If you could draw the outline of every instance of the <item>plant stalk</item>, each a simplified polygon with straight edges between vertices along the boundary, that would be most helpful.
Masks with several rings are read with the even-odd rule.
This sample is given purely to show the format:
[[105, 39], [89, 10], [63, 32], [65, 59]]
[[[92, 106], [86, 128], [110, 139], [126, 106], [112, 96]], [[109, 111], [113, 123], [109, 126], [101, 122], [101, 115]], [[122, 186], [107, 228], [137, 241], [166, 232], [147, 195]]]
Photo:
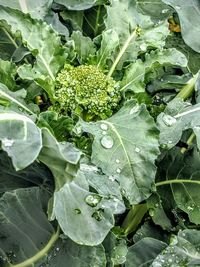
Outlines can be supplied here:
[[199, 73], [195, 74], [197, 75], [193, 75], [195, 76], [191, 78], [187, 83], [176, 96], [175, 98], [182, 98], [180, 99], [185, 100], [191, 96], [195, 88], [195, 84], [197, 80]]
[[188, 183], [192, 184], [196, 184], [200, 185], [200, 181], [196, 180], [180, 179], [174, 179], [170, 180], [167, 180], [155, 183], [155, 186], [158, 187], [166, 185], [175, 184]]
[[20, 263], [15, 265], [10, 265], [13, 267], [27, 267], [32, 265], [36, 262], [42, 258], [46, 255], [47, 255], [47, 254], [54, 244], [58, 239], [59, 237], [60, 229], [58, 225], [57, 231], [53, 234], [51, 238], [45, 247], [32, 257]]

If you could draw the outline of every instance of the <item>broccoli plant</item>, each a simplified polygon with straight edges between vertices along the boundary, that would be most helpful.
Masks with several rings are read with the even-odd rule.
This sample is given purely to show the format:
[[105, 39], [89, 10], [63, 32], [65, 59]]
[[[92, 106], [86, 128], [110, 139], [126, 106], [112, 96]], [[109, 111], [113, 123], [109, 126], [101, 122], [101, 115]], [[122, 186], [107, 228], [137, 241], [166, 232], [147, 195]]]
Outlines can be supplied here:
[[56, 103], [51, 106], [50, 109], [62, 114], [71, 113], [75, 113], [82, 117], [84, 120], [88, 121], [100, 119], [104, 119], [112, 115], [113, 112], [116, 108], [120, 100], [120, 94], [118, 89], [118, 85], [112, 77], [108, 77], [99, 69], [95, 66], [89, 65], [82, 65], [75, 67], [69, 64], [65, 64], [64, 68], [58, 73], [56, 80], [56, 89], [55, 93]]

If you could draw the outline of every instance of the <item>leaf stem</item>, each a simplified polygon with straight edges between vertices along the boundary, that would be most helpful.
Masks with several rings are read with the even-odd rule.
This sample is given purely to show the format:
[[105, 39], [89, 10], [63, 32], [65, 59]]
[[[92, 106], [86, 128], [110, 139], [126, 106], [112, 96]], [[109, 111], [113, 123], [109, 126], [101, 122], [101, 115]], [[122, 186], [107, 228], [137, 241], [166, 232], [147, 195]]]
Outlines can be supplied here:
[[176, 96], [175, 98], [182, 98], [180, 99], [185, 100], [189, 97], [190, 97], [194, 90], [195, 86], [195, 84], [197, 80], [199, 73], [198, 73], [194, 75], [195, 76], [191, 78], [187, 83]]
[[123, 55], [128, 47], [131, 41], [135, 38], [136, 38], [137, 34], [137, 27], [132, 33], [124, 44], [120, 52], [117, 57], [113, 63], [107, 76], [108, 78], [112, 76], [112, 75], [115, 70], [115, 69]]
[[99, 24], [100, 13], [101, 9], [101, 5], [98, 6], [98, 7], [96, 19], [94, 32], [94, 36], [96, 36], [98, 32]]
[[[196, 136], [194, 133], [195, 132], [193, 132], [188, 139], [186, 143], [188, 146], [192, 145], [194, 140], [195, 140]], [[183, 147], [181, 149], [181, 153], [184, 154], [187, 150], [187, 148]]]
[[40, 259], [44, 257], [49, 251], [52, 247], [59, 237], [60, 229], [58, 225], [57, 231], [53, 234], [51, 238], [45, 247], [32, 257], [26, 260], [25, 261], [15, 265], [10, 265], [13, 267], [26, 267], [32, 265]]
[[141, 222], [144, 216], [147, 211], [147, 205], [145, 204], [136, 204], [138, 205], [133, 205], [131, 209], [128, 213], [122, 224], [122, 228], [126, 229], [124, 231], [125, 235], [127, 235], [133, 232], [137, 229], [138, 226]]
[[200, 181], [196, 180], [180, 179], [174, 179], [170, 180], [167, 180], [155, 183], [155, 186], [158, 187], [166, 185], [175, 184], [188, 183], [192, 184], [196, 184], [200, 185]]

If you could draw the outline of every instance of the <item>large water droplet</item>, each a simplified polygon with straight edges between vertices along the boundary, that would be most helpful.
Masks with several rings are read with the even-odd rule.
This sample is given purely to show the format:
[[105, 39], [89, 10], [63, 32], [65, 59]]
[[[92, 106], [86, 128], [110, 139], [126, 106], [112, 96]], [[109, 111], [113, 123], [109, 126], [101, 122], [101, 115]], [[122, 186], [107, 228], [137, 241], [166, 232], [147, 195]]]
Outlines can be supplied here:
[[120, 162], [120, 160], [118, 159], [116, 159], [116, 163], [119, 164]]
[[85, 198], [85, 201], [89, 206], [93, 207], [97, 206], [97, 204], [101, 201], [101, 197], [98, 195], [89, 195]]
[[100, 125], [100, 127], [102, 130], [107, 131], [108, 129], [108, 125], [103, 123]]
[[132, 108], [129, 113], [130, 115], [135, 113], [139, 111], [140, 107], [137, 103], [135, 106], [135, 107]]
[[14, 141], [15, 140], [5, 138], [3, 140], [2, 138], [2, 143], [3, 143], [5, 147], [11, 147], [13, 145]]
[[105, 135], [103, 138], [102, 136], [101, 143], [103, 147], [108, 149], [112, 148], [114, 143], [112, 137], [108, 136], [110, 135]]
[[166, 126], [171, 126], [177, 122], [176, 118], [175, 118], [171, 116], [166, 114], [166, 115], [163, 116], [163, 122], [164, 122]]

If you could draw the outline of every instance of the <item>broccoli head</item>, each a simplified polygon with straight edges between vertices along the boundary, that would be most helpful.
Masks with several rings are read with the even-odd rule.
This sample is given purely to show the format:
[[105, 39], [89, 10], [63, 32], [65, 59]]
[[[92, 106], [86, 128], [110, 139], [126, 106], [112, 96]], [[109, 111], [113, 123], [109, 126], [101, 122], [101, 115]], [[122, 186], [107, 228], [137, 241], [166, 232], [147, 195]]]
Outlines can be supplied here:
[[116, 109], [121, 97], [118, 88], [116, 81], [112, 78], [108, 77], [100, 70], [96, 66], [88, 65], [82, 65], [75, 67], [71, 65], [67, 64], [65, 66], [57, 76], [56, 81], [56, 92], [55, 90], [56, 103], [49, 109], [54, 110], [60, 113], [66, 113], [73, 112], [81, 116], [84, 120], [88, 121], [100, 119], [104, 119], [112, 115], [113, 110]]

